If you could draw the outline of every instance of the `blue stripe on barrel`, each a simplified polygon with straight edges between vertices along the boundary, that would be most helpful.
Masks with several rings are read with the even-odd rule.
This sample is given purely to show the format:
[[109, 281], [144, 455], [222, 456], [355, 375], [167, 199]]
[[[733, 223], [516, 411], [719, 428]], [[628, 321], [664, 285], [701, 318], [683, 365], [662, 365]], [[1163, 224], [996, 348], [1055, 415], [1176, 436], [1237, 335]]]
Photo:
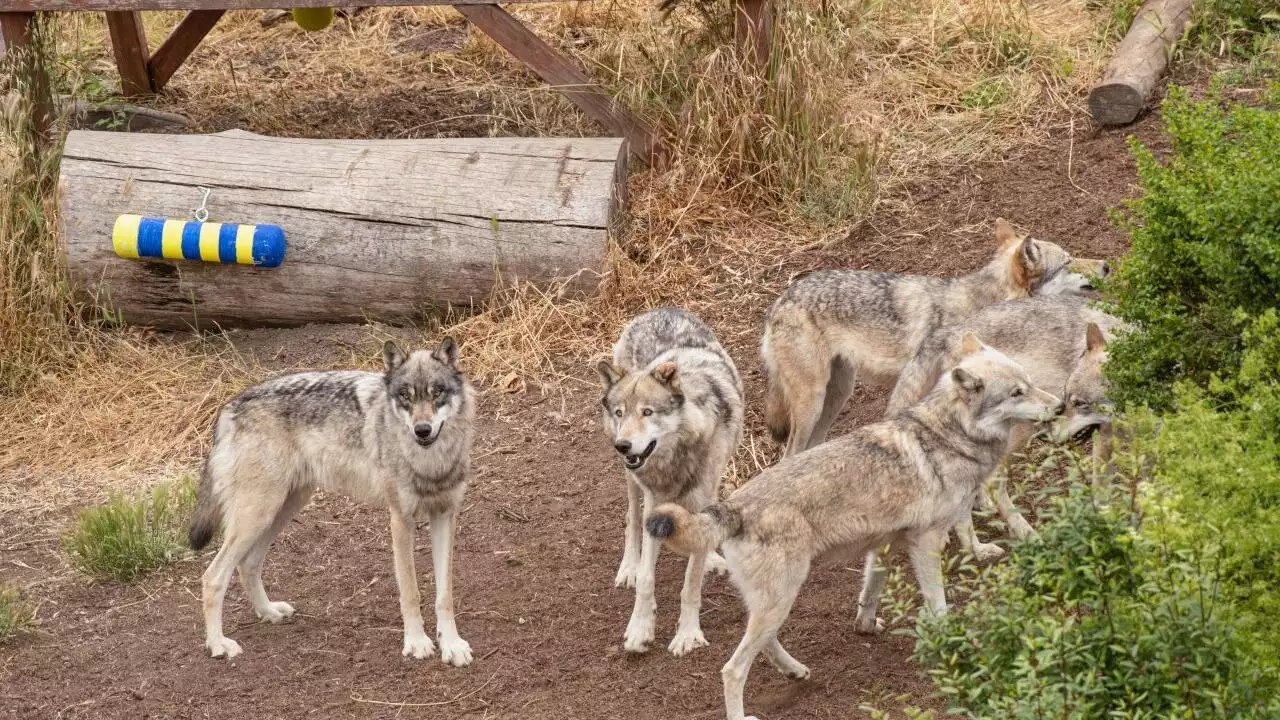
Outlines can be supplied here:
[[201, 223], [195, 222], [186, 222], [183, 227], [182, 234], [182, 241], [181, 245], [183, 258], [189, 260], [201, 260], [200, 249], [200, 235]]
[[285, 253], [285, 237], [283, 228], [277, 225], [265, 224], [260, 224], [255, 226], [253, 237], [253, 261], [255, 266], [264, 267], [277, 267], [282, 263]]
[[226, 223], [220, 228], [219, 237], [219, 261], [223, 263], [236, 263], [236, 247], [237, 225], [230, 223]]
[[158, 258], [163, 257], [162, 246], [162, 238], [164, 223], [164, 218], [143, 218], [140, 222], [137, 241], [138, 253], [139, 257], [153, 257]]

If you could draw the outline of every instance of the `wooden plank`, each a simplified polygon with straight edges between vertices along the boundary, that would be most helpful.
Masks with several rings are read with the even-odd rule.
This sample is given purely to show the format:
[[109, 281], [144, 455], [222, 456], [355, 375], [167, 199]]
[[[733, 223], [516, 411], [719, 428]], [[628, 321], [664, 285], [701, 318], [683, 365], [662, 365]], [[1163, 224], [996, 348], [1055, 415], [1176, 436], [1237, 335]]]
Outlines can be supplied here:
[[773, 29], [773, 21], [772, 0], [734, 0], [735, 24], [735, 40], [739, 50], [745, 55], [750, 53], [759, 67], [765, 67], [770, 58]]
[[31, 18], [31, 12], [0, 12], [0, 38], [1, 50], [5, 51], [9, 48], [14, 48], [28, 44], [28, 24]]
[[[295, 7], [334, 7], [334, 0], [2, 0], [5, 11], [27, 12], [42, 11], [121, 11], [188, 10], [287, 9]], [[361, 0], [360, 6], [369, 7], [443, 5], [492, 5], [498, 0]], [[501, 0], [505, 3], [523, 3], [546, 2], [546, 0]], [[586, 0], [554, 0], [558, 2], [581, 2]]]
[[456, 4], [455, 9], [538, 75], [546, 82], [557, 89], [591, 118], [609, 130], [626, 138], [633, 153], [648, 162], [656, 162], [660, 154], [652, 126], [634, 115], [597, 85], [576, 65], [555, 50], [504, 9], [496, 5], [468, 5]]
[[1190, 13], [1192, 0], [1149, 0], [1140, 10], [1098, 85], [1089, 92], [1088, 105], [1091, 116], [1098, 122], [1105, 125], [1120, 125], [1133, 121], [1141, 111], [1163, 75], [1173, 48], [1182, 33]]
[[150, 74], [147, 66], [149, 50], [140, 14], [136, 11], [114, 11], [105, 13], [117, 66], [121, 79], [121, 91], [126, 97], [147, 94], [153, 91]]
[[189, 12], [150, 58], [148, 66], [154, 91], [160, 91], [176, 71], [196, 48], [204, 37], [209, 33], [226, 11], [219, 10], [198, 10]]
[[[210, 135], [170, 135], [72, 131], [67, 138], [61, 165], [61, 220], [68, 264], [82, 296], [106, 302], [129, 322], [172, 328], [217, 325], [293, 325], [315, 322], [418, 319], [423, 310], [485, 303], [498, 280], [545, 284], [553, 278], [571, 278], [565, 289], [571, 296], [595, 291], [603, 268], [608, 233], [617, 213], [626, 160], [622, 138], [504, 138], [408, 140], [325, 140], [272, 138], [239, 131]], [[288, 247], [282, 267], [271, 269], [188, 261], [123, 260], [113, 253], [111, 229], [117, 215], [127, 213], [187, 219], [200, 202], [199, 186], [210, 188], [210, 220], [234, 223], [278, 223], [285, 229]]]

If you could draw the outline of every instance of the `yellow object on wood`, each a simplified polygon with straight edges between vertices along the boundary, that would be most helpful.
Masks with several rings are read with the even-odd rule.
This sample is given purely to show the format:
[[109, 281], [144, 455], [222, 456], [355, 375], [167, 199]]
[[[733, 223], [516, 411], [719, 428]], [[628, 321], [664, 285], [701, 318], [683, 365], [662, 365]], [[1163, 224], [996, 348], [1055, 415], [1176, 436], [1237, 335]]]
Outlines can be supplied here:
[[335, 14], [334, 8], [293, 8], [291, 12], [294, 20], [298, 26], [307, 31], [318, 31], [327, 28], [333, 21]]

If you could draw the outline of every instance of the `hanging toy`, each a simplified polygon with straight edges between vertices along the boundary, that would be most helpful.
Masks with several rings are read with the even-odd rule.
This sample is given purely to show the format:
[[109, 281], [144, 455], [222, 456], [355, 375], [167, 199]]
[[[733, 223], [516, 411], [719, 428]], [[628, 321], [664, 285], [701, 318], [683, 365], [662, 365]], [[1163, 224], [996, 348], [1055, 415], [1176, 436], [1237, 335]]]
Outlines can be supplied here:
[[112, 235], [114, 250], [119, 257], [132, 259], [149, 258], [198, 261], [248, 265], [266, 268], [279, 267], [284, 259], [286, 244], [283, 227], [273, 224], [235, 224], [206, 222], [208, 190], [201, 188], [205, 193], [201, 208], [197, 211], [195, 220], [152, 217], [130, 214], [120, 215], [115, 222]]
[[318, 31], [327, 28], [332, 22], [335, 16], [334, 8], [330, 7], [314, 8], [302, 8], [296, 7], [290, 10], [295, 23], [305, 31]]

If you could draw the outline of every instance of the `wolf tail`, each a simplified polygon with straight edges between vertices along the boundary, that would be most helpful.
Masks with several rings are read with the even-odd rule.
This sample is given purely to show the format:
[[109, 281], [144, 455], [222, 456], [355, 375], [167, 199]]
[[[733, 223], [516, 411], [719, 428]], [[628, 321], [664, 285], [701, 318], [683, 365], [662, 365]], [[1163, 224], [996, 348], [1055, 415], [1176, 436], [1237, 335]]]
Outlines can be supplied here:
[[716, 503], [695, 514], [676, 504], [666, 503], [656, 508], [646, 521], [646, 530], [652, 537], [660, 539], [677, 551], [687, 555], [710, 552], [726, 540], [740, 534], [742, 529], [742, 520], [740, 512], [724, 503]]
[[222, 518], [222, 509], [214, 492], [210, 463], [206, 460], [198, 490], [197, 499], [188, 530], [188, 545], [195, 550], [200, 550], [207, 546], [219, 528]]
[[767, 389], [765, 418], [767, 427], [773, 440], [779, 444], [785, 444], [789, 438], [791, 423], [791, 413], [785, 390], [776, 371], [770, 340], [769, 321], [771, 317], [766, 320], [766, 327], [761, 349], [761, 356], [767, 372]]

